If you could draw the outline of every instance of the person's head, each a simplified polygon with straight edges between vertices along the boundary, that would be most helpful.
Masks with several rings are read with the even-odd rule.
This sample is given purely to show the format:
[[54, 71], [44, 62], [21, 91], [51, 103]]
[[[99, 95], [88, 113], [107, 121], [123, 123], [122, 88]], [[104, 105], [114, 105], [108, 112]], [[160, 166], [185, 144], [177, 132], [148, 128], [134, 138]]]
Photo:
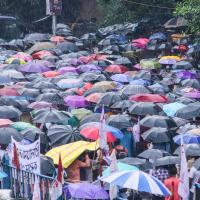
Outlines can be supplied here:
[[169, 167], [169, 176], [176, 176], [177, 174], [177, 170], [175, 166], [171, 166], [173, 167]]

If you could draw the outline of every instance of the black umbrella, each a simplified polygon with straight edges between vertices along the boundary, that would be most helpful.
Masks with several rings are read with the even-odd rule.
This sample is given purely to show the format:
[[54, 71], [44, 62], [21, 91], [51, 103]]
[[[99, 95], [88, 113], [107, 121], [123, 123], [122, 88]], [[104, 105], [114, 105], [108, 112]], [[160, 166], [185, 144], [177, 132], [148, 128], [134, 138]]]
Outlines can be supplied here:
[[180, 164], [180, 158], [175, 156], [166, 156], [162, 158], [160, 158], [155, 160], [154, 165], [154, 166], [158, 167], [159, 166], [164, 166], [173, 165]]
[[200, 89], [200, 82], [196, 79], [186, 79], [182, 81], [181, 80], [181, 85], [185, 87], [190, 86], [188, 87], [192, 87], [196, 89]]
[[23, 89], [19, 89], [18, 92], [21, 96], [26, 97], [27, 99], [31, 99], [29, 98], [34, 99], [40, 94], [40, 91], [37, 89], [29, 88], [21, 88]]
[[128, 85], [124, 87], [121, 92], [123, 94], [129, 96], [137, 94], [142, 94], [146, 93], [147, 94], [151, 93], [150, 90], [145, 87], [146, 86], [140, 85]]
[[5, 145], [9, 144], [10, 142], [11, 144], [11, 138], [12, 136], [15, 140], [20, 141], [24, 138], [23, 137], [22, 134], [15, 129], [16, 128], [8, 127], [4, 127], [0, 128], [0, 135], [1, 141], [0, 139], [0, 144]]
[[54, 89], [58, 89], [58, 88], [54, 83], [46, 81], [41, 81], [39, 82], [34, 84], [33, 87], [33, 88], [40, 89], [47, 89], [45, 88]]
[[90, 95], [90, 94], [97, 93], [104, 93], [107, 91], [103, 88], [92, 88], [88, 90], [84, 93], [85, 98], [86, 97]]
[[66, 113], [59, 111], [55, 109], [50, 108], [48, 109], [42, 109], [34, 111], [34, 116], [33, 121], [36, 123], [61, 123], [68, 120], [70, 117]]
[[171, 67], [174, 69], [183, 69], [188, 70], [193, 68], [192, 64], [190, 62], [186, 61], [180, 61], [178, 62]]
[[137, 166], [144, 165], [146, 161], [146, 159], [136, 158], [138, 157], [126, 157], [128, 158], [120, 159], [119, 158], [119, 162], [120, 162], [130, 165], [136, 165]]
[[185, 97], [180, 97], [176, 99], [176, 102], [182, 103], [187, 105], [188, 104], [195, 102], [195, 100]]
[[132, 127], [131, 119], [128, 115], [124, 114], [120, 114], [116, 115], [112, 115], [106, 120], [108, 125], [112, 126], [119, 129], [125, 129], [131, 127]]
[[152, 128], [150, 127], [156, 127], [167, 128], [167, 129], [176, 127], [177, 126], [175, 122], [172, 118], [164, 116], [154, 115], [150, 116], [147, 116], [140, 121], [140, 124], [143, 126]]
[[154, 127], [146, 131], [141, 135], [144, 140], [149, 142], [156, 143], [163, 143], [170, 142], [169, 131], [168, 129], [164, 128], [162, 128]]
[[19, 119], [19, 118], [21, 115], [22, 114], [20, 110], [12, 106], [0, 106], [0, 118], [7, 119]]
[[122, 100], [124, 101], [119, 101], [115, 103], [110, 107], [116, 109], [121, 109], [123, 111], [127, 109], [133, 105], [134, 103], [134, 102], [127, 100]]
[[165, 156], [169, 156], [170, 154], [167, 152], [162, 150], [154, 149], [148, 149], [144, 151], [137, 156], [142, 158], [149, 159], [150, 159], [154, 161], [159, 158], [161, 158]]
[[[186, 145], [185, 146], [185, 150], [186, 156], [190, 156], [199, 157], [200, 147], [200, 145], [198, 144], [188, 144]], [[180, 155], [181, 151], [180, 146], [175, 150], [174, 155]]]
[[93, 72], [86, 72], [82, 74], [81, 74], [80, 78], [85, 82], [101, 81], [105, 81], [106, 79], [106, 77], [102, 74], [96, 74]]
[[101, 114], [99, 113], [93, 113], [89, 115], [87, 115], [80, 121], [80, 125], [82, 125], [86, 123], [93, 122], [100, 122]]
[[139, 102], [137, 103], [136, 103], [129, 108], [128, 110], [130, 114], [139, 115], [143, 116], [144, 114], [144, 116], [149, 114], [150, 115], [154, 115], [159, 114], [162, 110], [159, 106], [153, 103], [145, 102]]
[[53, 159], [49, 157], [41, 155], [40, 156], [40, 173], [43, 175], [53, 177], [54, 173], [55, 175], [55, 169], [56, 171], [54, 164]]
[[49, 93], [44, 93], [39, 95], [36, 99], [38, 101], [44, 101], [57, 105], [64, 105], [64, 101], [62, 97], [58, 94], [54, 93], [51, 93], [47, 92]]
[[97, 103], [99, 105], [103, 105], [109, 107], [113, 104], [117, 102], [122, 100], [122, 98], [120, 94], [113, 92], [108, 92], [103, 95], [101, 97]]
[[67, 53], [74, 52], [78, 51], [78, 48], [74, 43], [70, 42], [63, 42], [59, 44], [58, 43], [57, 48], [59, 49], [64, 53], [62, 54]]
[[33, 142], [38, 139], [39, 136], [40, 138], [41, 143], [46, 144], [47, 140], [45, 133], [43, 132], [38, 128], [34, 127], [29, 127], [31, 128], [26, 128], [25, 130], [21, 131], [22, 136], [23, 134], [24, 139], [26, 139], [32, 142]]
[[188, 104], [187, 106], [180, 109], [176, 112], [175, 116], [180, 118], [187, 119], [191, 119], [197, 117], [199, 117], [200, 115], [200, 107]]
[[9, 77], [0, 75], [0, 85], [4, 85], [12, 82], [12, 79]]
[[130, 60], [129, 59], [125, 57], [122, 57], [117, 59], [113, 62], [116, 64], [123, 65], [128, 65], [132, 64]]
[[81, 135], [79, 134], [78, 130], [74, 130], [70, 125], [63, 126], [65, 125], [52, 125], [48, 130], [47, 136], [48, 136], [50, 140], [50, 144], [53, 148], [54, 147], [70, 143], [77, 141], [84, 140], [86, 139]]
[[26, 35], [26, 37], [24, 39], [24, 41], [27, 41], [32, 43], [44, 41], [48, 41], [50, 39], [50, 35], [49, 34], [37, 33], [33, 33]]
[[151, 81], [152, 79], [151, 72], [146, 71], [142, 70], [140, 71], [132, 78], [137, 79], [142, 79]]

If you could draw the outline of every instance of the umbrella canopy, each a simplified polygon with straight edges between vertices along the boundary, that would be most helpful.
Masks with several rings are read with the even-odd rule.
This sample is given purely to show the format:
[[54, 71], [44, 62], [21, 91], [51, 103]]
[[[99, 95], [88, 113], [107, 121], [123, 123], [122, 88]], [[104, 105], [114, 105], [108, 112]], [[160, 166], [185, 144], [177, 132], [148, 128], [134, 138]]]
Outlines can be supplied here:
[[175, 156], [164, 156], [166, 157], [156, 159], [154, 163], [154, 164], [156, 167], [161, 166], [167, 166], [171, 165], [180, 164], [180, 158]]
[[77, 119], [82, 120], [84, 117], [89, 115], [92, 114], [92, 111], [89, 110], [84, 108], [78, 108], [80, 109], [75, 109], [71, 110], [71, 114], [75, 116]]
[[42, 109], [35, 111], [33, 121], [36, 123], [63, 123], [61, 122], [65, 121], [69, 119], [69, 116], [65, 113], [61, 111], [56, 110], [56, 109], [51, 108], [49, 109]]
[[[59, 105], [64, 105], [64, 103], [63, 99], [59, 94], [48, 92], [41, 94], [36, 98], [37, 102], [46, 102], [50, 104]], [[46, 107], [52, 107], [46, 104], [45, 108]], [[45, 103], [42, 103], [43, 106]]]
[[[191, 92], [186, 93], [185, 92], [184, 97], [192, 98], [193, 99], [200, 99], [200, 92], [198, 91], [193, 91]], [[189, 100], [192, 101], [191, 99]]]
[[176, 17], [172, 18], [165, 23], [164, 26], [166, 29], [180, 28], [181, 27], [187, 26], [187, 21], [182, 17]]
[[128, 100], [121, 100], [123, 101], [119, 101], [115, 103], [110, 107], [116, 109], [121, 109], [123, 111], [127, 109], [133, 105], [134, 103]]
[[19, 122], [14, 122], [11, 126], [17, 130], [20, 131], [26, 130], [28, 128], [37, 128], [35, 126], [31, 124], [26, 122], [18, 121]]
[[[185, 145], [185, 150], [186, 156], [190, 156], [199, 157], [200, 145], [198, 144], [189, 144]], [[174, 155], [180, 155], [181, 151], [180, 146], [175, 150]]]
[[1, 128], [0, 129], [0, 135], [1, 139], [0, 144], [5, 145], [9, 145], [7, 144], [11, 143], [11, 138], [12, 136], [15, 140], [20, 141], [23, 139], [23, 138], [22, 134], [15, 129], [16, 128], [8, 127], [3, 127]]
[[108, 194], [102, 187], [98, 186], [88, 183], [76, 183], [72, 184], [69, 184], [68, 186], [68, 190], [72, 198], [85, 199], [109, 199], [109, 195]]
[[186, 61], [178, 61], [180, 62], [175, 62], [177, 63], [173, 65], [172, 68], [175, 69], [189, 70], [193, 68], [192, 64], [190, 62]]
[[130, 79], [130, 77], [128, 75], [124, 74], [115, 74], [111, 76], [111, 79], [114, 81], [124, 83], [129, 83]]
[[71, 95], [64, 98], [64, 100], [65, 104], [69, 107], [76, 108], [86, 107], [88, 104], [87, 99], [86, 101], [85, 97], [81, 96], [74, 95], [74, 96]]
[[153, 103], [143, 102], [138, 102], [140, 103], [136, 103], [129, 108], [128, 110], [130, 114], [145, 116], [146, 115], [154, 115], [159, 114], [162, 110], [159, 106]]
[[131, 96], [129, 100], [133, 101], [142, 102], [147, 102], [160, 103], [164, 103], [168, 102], [168, 100], [165, 96], [154, 94], [138, 94], [140, 95], [135, 95]]
[[122, 100], [122, 99], [121, 95], [114, 92], [108, 92], [102, 95], [97, 103], [97, 104], [102, 105], [109, 107], [113, 104], [117, 102]]
[[106, 120], [108, 125], [112, 126], [119, 129], [125, 129], [131, 127], [132, 127], [131, 119], [128, 115], [124, 114], [120, 114], [116, 115], [112, 115]]
[[6, 127], [12, 124], [13, 122], [11, 120], [7, 119], [0, 119], [0, 127]]
[[28, 105], [28, 108], [35, 109], [40, 109], [53, 107], [52, 103], [49, 103], [45, 101], [38, 101], [34, 102]]
[[102, 82], [98, 82], [93, 85], [92, 89], [95, 88], [99, 88], [105, 90], [111, 90], [115, 89], [116, 85], [114, 82], [110, 81], [100, 81]]
[[181, 138], [183, 138], [183, 143], [186, 144], [200, 144], [200, 136], [196, 135], [184, 134], [180, 135], [178, 135], [173, 138], [174, 142], [177, 144], [181, 145]]
[[101, 117], [101, 114], [99, 113], [93, 113], [89, 115], [87, 115], [80, 121], [80, 125], [82, 125], [86, 123], [93, 122], [99, 122]]
[[156, 178], [150, 175], [139, 170], [135, 170], [133, 171], [129, 171], [117, 172], [110, 175], [110, 176], [101, 178], [101, 181], [105, 182], [119, 186], [123, 188], [127, 188], [135, 190], [141, 192], [145, 192], [156, 195], [165, 196], [170, 196], [171, 194], [170, 192], [164, 184]]
[[52, 158], [46, 156], [40, 155], [40, 173], [43, 175], [53, 177], [53, 173], [54, 174], [56, 169], [55, 169], [53, 161], [53, 159], [50, 159]]
[[182, 81], [181, 80], [181, 85], [184, 87], [191, 87], [196, 89], [200, 89], [200, 82], [196, 79], [186, 79]]
[[0, 118], [11, 119], [19, 119], [19, 118], [21, 115], [22, 114], [21, 111], [16, 108], [12, 106], [0, 106]]
[[157, 69], [161, 68], [161, 66], [159, 62], [157, 60], [153, 59], [144, 59], [140, 61], [140, 65], [142, 69]]
[[70, 79], [61, 79], [61, 80], [57, 82], [57, 86], [62, 89], [77, 88], [82, 86], [83, 85], [82, 80], [78, 79], [68, 78]]
[[154, 115], [150, 116], [147, 116], [140, 121], [140, 124], [143, 126], [152, 128], [150, 127], [156, 127], [167, 128], [167, 129], [176, 127], [176, 123], [175, 122], [172, 118], [164, 116]]
[[130, 157], [132, 158], [128, 157], [127, 158], [121, 159], [119, 161], [126, 164], [131, 165], [136, 165], [137, 166], [144, 165], [146, 161], [145, 159], [141, 159], [136, 157]]
[[142, 133], [142, 135], [141, 135], [144, 140], [149, 142], [156, 143], [164, 143], [169, 142], [171, 141], [169, 135], [169, 130], [165, 128], [154, 127]]
[[97, 103], [103, 95], [103, 93], [93, 93], [89, 95], [85, 98], [88, 102]]
[[106, 67], [105, 71], [110, 73], [114, 73], [119, 74], [127, 72], [128, 70], [125, 66], [121, 65], [117, 65], [113, 64], [114, 65], [108, 65], [110, 66]]
[[176, 112], [181, 109], [187, 106], [181, 103], [175, 102], [174, 103], [166, 104], [163, 106], [163, 110], [167, 115], [171, 117], [175, 116]]
[[149, 159], [150, 159], [154, 161], [159, 158], [161, 158], [165, 156], [169, 156], [170, 154], [167, 152], [162, 150], [154, 149], [148, 149], [144, 151], [137, 156], [142, 158]]
[[132, 85], [128, 85], [123, 88], [121, 92], [123, 94], [128, 96], [132, 95], [141, 94], [149, 94], [150, 92], [149, 88], [148, 90], [144, 85], [134, 85], [130, 84]]

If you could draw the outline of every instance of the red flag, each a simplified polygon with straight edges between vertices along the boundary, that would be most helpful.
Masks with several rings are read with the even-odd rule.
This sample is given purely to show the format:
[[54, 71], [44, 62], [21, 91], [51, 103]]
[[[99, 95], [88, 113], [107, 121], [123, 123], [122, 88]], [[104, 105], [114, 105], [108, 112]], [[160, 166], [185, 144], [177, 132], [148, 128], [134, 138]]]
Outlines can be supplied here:
[[19, 159], [17, 150], [16, 145], [14, 142], [13, 155], [13, 161], [12, 162], [13, 164], [16, 168], [18, 171], [20, 168]]
[[61, 156], [59, 153], [59, 159], [58, 166], [58, 170], [57, 181], [61, 183], [62, 183], [62, 173], [63, 169], [62, 164]]

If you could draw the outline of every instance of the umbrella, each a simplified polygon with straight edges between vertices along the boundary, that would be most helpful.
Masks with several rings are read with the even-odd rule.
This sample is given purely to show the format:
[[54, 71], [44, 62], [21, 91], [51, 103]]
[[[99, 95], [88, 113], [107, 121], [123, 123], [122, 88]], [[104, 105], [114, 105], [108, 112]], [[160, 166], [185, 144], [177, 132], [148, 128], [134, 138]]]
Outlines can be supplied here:
[[144, 140], [149, 142], [156, 143], [164, 143], [169, 142], [171, 141], [169, 136], [169, 132], [168, 129], [164, 128], [163, 128], [154, 127], [142, 133], [142, 135], [141, 135]]
[[149, 159], [150, 159], [154, 161], [159, 158], [161, 158], [165, 156], [169, 156], [169, 153], [165, 151], [156, 149], [148, 149], [144, 151], [137, 156], [142, 158]]
[[157, 69], [161, 68], [161, 66], [159, 62], [157, 60], [153, 59], [144, 59], [140, 61], [140, 65], [142, 69]]
[[71, 95], [64, 98], [64, 100], [65, 104], [69, 107], [77, 108], [86, 107], [88, 104], [87, 100], [84, 98], [86, 97], [74, 95], [73, 96]]
[[42, 144], [46, 144], [47, 143], [47, 139], [45, 133], [40, 130], [39, 128], [33, 127], [29, 127], [25, 128], [25, 129], [21, 131], [22, 136], [23, 134], [24, 139], [28, 140], [32, 142], [36, 141], [38, 138], [39, 136], [40, 138], [40, 140]]
[[10, 58], [6, 60], [5, 63], [8, 64], [15, 64], [22, 65], [26, 63], [23, 59], [17, 58]]
[[160, 103], [164, 103], [168, 102], [168, 99], [164, 96], [156, 94], [137, 94], [139, 95], [134, 95], [129, 98], [129, 100], [133, 101], [142, 102], [147, 102]]
[[89, 110], [84, 108], [78, 108], [80, 109], [75, 109], [71, 110], [71, 114], [74, 115], [77, 119], [81, 120], [86, 116], [92, 114], [92, 111]]
[[134, 85], [130, 84], [132, 85], [128, 85], [124, 87], [121, 91], [121, 93], [128, 96], [138, 94], [149, 94], [150, 92], [145, 86], [141, 85]]
[[195, 73], [188, 71], [184, 70], [184, 71], [177, 72], [176, 75], [178, 78], [183, 79], [194, 79], [198, 78], [196, 73]]
[[162, 110], [159, 106], [153, 103], [143, 102], [138, 102], [140, 103], [136, 103], [131, 106], [128, 110], [130, 114], [139, 115], [154, 115], [159, 114]]
[[135, 47], [145, 49], [147, 46], [148, 41], [149, 43], [149, 39], [145, 38], [137, 38], [139, 39], [132, 40], [132, 45]]
[[1, 76], [0, 74], [0, 85], [4, 85], [12, 82], [12, 79], [11, 78], [6, 76]]
[[144, 165], [146, 161], [145, 159], [141, 159], [136, 157], [129, 158], [131, 157], [127, 157], [127, 158], [120, 159], [119, 161], [126, 164], [131, 165], [136, 165], [137, 166]]
[[6, 127], [12, 124], [13, 122], [11, 120], [7, 119], [0, 119], [0, 127]]
[[200, 82], [196, 79], [186, 79], [182, 81], [181, 80], [181, 85], [184, 87], [189, 87], [187, 86], [192, 87], [196, 89], [200, 89]]
[[121, 95], [114, 92], [108, 92], [104, 94], [103, 94], [97, 103], [97, 104], [106, 106], [108, 107], [117, 102], [122, 100], [122, 99]]
[[178, 135], [173, 138], [174, 142], [177, 144], [181, 145], [181, 138], [183, 138], [183, 143], [186, 144], [200, 144], [200, 136], [196, 135], [184, 134], [180, 134], [182, 135]]
[[[59, 94], [47, 92], [47, 93], [40, 94], [37, 98], [36, 97], [37, 102], [48, 102], [50, 104], [60, 105], [64, 105], [64, 102], [62, 98]], [[50, 107], [52, 106], [48, 105], [45, 103], [46, 104], [45, 107], [48, 106], [46, 107]], [[42, 103], [43, 105], [45, 104], [43, 103]]]
[[194, 105], [188, 104], [188, 105], [178, 110], [175, 115], [177, 117], [185, 119], [190, 119], [200, 116], [200, 107]]
[[166, 104], [163, 106], [163, 110], [168, 116], [173, 117], [176, 113], [177, 111], [187, 106], [181, 103], [175, 102], [174, 103]]
[[53, 107], [52, 104], [53, 103], [49, 103], [44, 101], [38, 101], [34, 102], [28, 105], [28, 108], [34, 109], [38, 109], [47, 108]]
[[63, 126], [65, 125], [52, 125], [54, 126], [50, 126], [50, 129], [49, 127], [47, 135], [50, 141], [50, 145], [53, 147], [59, 146], [70, 143], [82, 140], [86, 140], [85, 139], [82, 135], [79, 134], [78, 130], [74, 130], [70, 125]]
[[121, 65], [130, 65], [133, 63], [128, 59], [130, 58], [124, 57], [119, 57], [121, 58], [117, 58], [114, 62], [114, 64]]
[[123, 83], [129, 83], [130, 79], [130, 77], [128, 75], [124, 74], [114, 74], [116, 75], [112, 75], [111, 78], [114, 82], [115, 81]]
[[106, 72], [119, 74], [127, 72], [128, 70], [125, 66], [121, 65], [113, 64], [114, 65], [110, 65], [107, 67], [105, 69]]
[[173, 65], [172, 68], [175, 69], [180, 69], [189, 70], [193, 68], [192, 64], [190, 62], [186, 61], [178, 61], [180, 62], [175, 62], [177, 63]]
[[36, 123], [62, 123], [62, 122], [67, 120], [68, 118], [69, 120], [69, 116], [65, 113], [61, 111], [56, 110], [56, 109], [51, 108], [49, 109], [42, 109], [35, 111], [33, 121]]
[[[200, 145], [198, 144], [186, 144], [185, 146], [185, 150], [186, 156], [199, 157], [200, 147]], [[175, 150], [174, 155], [180, 155], [181, 151], [180, 146]]]
[[161, 32], [159, 32], [152, 34], [149, 38], [149, 40], [156, 40], [163, 41], [167, 40], [167, 39], [166, 35]]
[[94, 82], [99, 81], [105, 81], [106, 79], [106, 77], [102, 74], [91, 72], [88, 72], [81, 74], [80, 78], [83, 79], [84, 82], [93, 82], [96, 81]]
[[32, 42], [35, 43], [35, 42], [48, 41], [50, 37], [50, 35], [49, 34], [39, 33], [33, 33], [26, 35], [24, 39], [26, 41]]
[[176, 127], [176, 123], [175, 122], [172, 118], [164, 116], [154, 115], [150, 116], [147, 116], [140, 121], [140, 123], [142, 126], [149, 127], [151, 128], [152, 127], [168, 128], [166, 129], [171, 128], [172, 128]]
[[102, 90], [111, 90], [115, 89], [116, 85], [114, 82], [110, 81], [100, 81], [102, 82], [98, 82], [93, 85], [92, 90], [94, 88], [98, 88], [99, 89], [100, 88]]
[[119, 101], [115, 103], [110, 107], [116, 109], [121, 109], [123, 111], [127, 109], [133, 105], [134, 103], [128, 100], [121, 100], [123, 101]]
[[180, 158], [175, 156], [164, 156], [166, 157], [159, 158], [154, 161], [154, 166], [158, 167], [159, 166], [166, 166], [180, 164]]
[[86, 97], [86, 99], [88, 102], [97, 103], [103, 95], [103, 93], [93, 93], [89, 95]]
[[21, 115], [22, 114], [21, 111], [16, 108], [12, 106], [0, 106], [0, 118], [13, 119], [19, 119], [19, 118]]
[[39, 61], [33, 60], [35, 61], [28, 62], [27, 64], [23, 65], [19, 68], [20, 71], [30, 73], [41, 73], [46, 72], [51, 70], [50, 67], [52, 67], [52, 64], [47, 61], [43, 61], [37, 60]]
[[24, 75], [20, 72], [15, 70], [9, 69], [7, 70], [5, 70], [1, 71], [1, 76], [5, 76], [11, 78], [11, 80], [16, 81], [17, 80], [21, 80], [25, 79]]
[[62, 67], [58, 69], [58, 70], [60, 74], [64, 74], [70, 72], [74, 72], [75, 73], [79, 70], [77, 68], [70, 66], [66, 66], [68, 67]]
[[167, 58], [169, 59], [166, 58], [166, 59], [161, 58], [159, 61], [160, 64], [165, 65], [172, 65], [176, 64], [177, 61], [174, 59]]
[[59, 43], [56, 47], [62, 51], [63, 53], [64, 54], [72, 52], [77, 52], [78, 50], [78, 48], [74, 43], [70, 42], [61, 42], [63, 43]]
[[93, 64], [87, 64], [83, 65], [79, 65], [78, 67], [78, 70], [81, 72], [96, 72], [100, 71], [100, 67], [97, 66]]
[[57, 82], [57, 86], [62, 89], [76, 88], [81, 87], [83, 83], [82, 84], [82, 80], [78, 79], [74, 79], [70, 78], [68, 79], [61, 79], [61, 80]]
[[55, 48], [55, 45], [53, 43], [49, 42], [39, 42], [35, 44], [28, 50], [29, 55], [30, 54], [34, 54], [32, 53], [36, 52], [44, 50], [47, 50]]
[[[193, 92], [189, 92], [185, 94], [184, 93], [184, 97], [186, 97], [194, 99], [200, 99], [200, 92], [199, 91], [195, 91]], [[192, 100], [191, 99], [191, 101], [192, 101]], [[191, 103], [191, 102], [190, 101], [190, 103]]]
[[94, 185], [90, 183], [73, 183], [75, 184], [70, 184], [67, 186], [68, 192], [69, 190], [70, 195], [72, 198], [85, 199], [109, 199], [109, 195], [108, 194], [102, 187]]
[[0, 144], [5, 145], [9, 145], [7, 144], [11, 143], [11, 138], [12, 136], [15, 140], [20, 141], [24, 138], [23, 137], [22, 134], [15, 129], [11, 127], [4, 127], [0, 128], [0, 135], [1, 139]]
[[12, 58], [21, 59], [22, 59], [27, 62], [30, 61], [32, 61], [33, 58], [28, 54], [23, 52], [19, 52], [16, 54], [12, 55]]
[[183, 27], [187, 26], [187, 21], [182, 17], [176, 17], [172, 18], [165, 23], [164, 26], [166, 29], [180, 28]]
[[[139, 170], [137, 167], [130, 165], [120, 162], [117, 162], [117, 165], [118, 171], [135, 170]], [[103, 177], [109, 176], [111, 174], [110, 171], [110, 167], [107, 167], [103, 172]]]
[[82, 125], [86, 123], [93, 122], [99, 122], [101, 117], [101, 114], [99, 113], [93, 113], [89, 115], [87, 115], [84, 117], [83, 118], [80, 122], [80, 125]]
[[41, 174], [46, 176], [53, 177], [53, 174], [54, 176], [56, 170], [54, 166], [53, 159], [52, 159], [49, 157], [42, 155], [40, 155], [40, 172]]
[[37, 128], [35, 126], [27, 122], [17, 121], [19, 122], [14, 122], [11, 126], [17, 130], [20, 131], [26, 130], [28, 128]]
[[124, 114], [120, 114], [116, 115], [112, 115], [109, 117], [108, 117], [106, 121], [108, 125], [112, 126], [119, 129], [125, 129], [131, 127], [132, 127], [131, 119], [128, 115]]
[[8, 87], [9, 86], [5, 87], [4, 87], [0, 89], [0, 96], [20, 96], [20, 95], [16, 88]]
[[163, 196], [170, 196], [171, 194], [170, 192], [164, 184], [156, 178], [146, 173], [139, 170], [133, 170], [129, 171], [118, 172], [114, 173], [109, 176], [104, 178], [105, 177], [100, 178], [101, 181], [116, 185], [121, 187], [122, 188], [127, 188], [132, 189], [136, 191], [142, 192], [146, 192], [151, 194]]

